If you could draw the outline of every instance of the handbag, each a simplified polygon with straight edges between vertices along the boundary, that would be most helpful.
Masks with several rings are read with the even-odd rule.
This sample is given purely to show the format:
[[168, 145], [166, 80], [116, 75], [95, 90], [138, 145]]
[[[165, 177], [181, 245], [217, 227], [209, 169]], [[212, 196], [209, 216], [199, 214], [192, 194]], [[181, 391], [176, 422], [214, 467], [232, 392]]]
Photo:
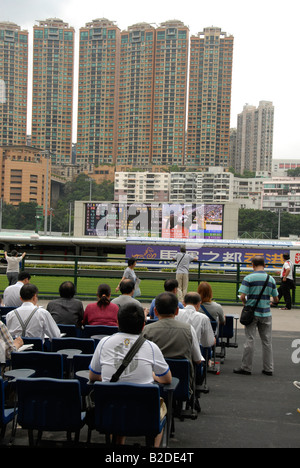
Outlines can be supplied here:
[[255, 305], [254, 306], [246, 305], [243, 307], [240, 319], [240, 323], [245, 326], [246, 326], [250, 325], [253, 321], [254, 319], [255, 311], [267, 286], [269, 281], [269, 275], [267, 275], [267, 278], [258, 298]]

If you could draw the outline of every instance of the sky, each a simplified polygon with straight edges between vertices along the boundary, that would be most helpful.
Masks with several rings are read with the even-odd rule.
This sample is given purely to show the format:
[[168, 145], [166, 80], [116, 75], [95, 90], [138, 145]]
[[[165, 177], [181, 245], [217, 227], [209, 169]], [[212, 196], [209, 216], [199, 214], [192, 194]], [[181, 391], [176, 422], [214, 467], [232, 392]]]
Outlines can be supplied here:
[[[242, 111], [245, 104], [258, 106], [260, 100], [272, 101], [275, 108], [273, 159], [300, 159], [299, 113], [300, 101], [299, 70], [300, 72], [299, 49], [300, 43], [298, 5], [300, 0], [253, 0], [249, 2], [242, 0], [153, 0], [149, 2], [138, 0], [109, 0], [100, 2], [99, 0], [0, 0], [0, 21], [12, 21], [30, 32], [30, 43], [32, 43], [33, 27], [37, 21], [55, 17], [59, 18], [73, 26], [76, 31], [76, 57], [78, 57], [79, 29], [94, 19], [104, 17], [115, 22], [120, 29], [125, 30], [134, 23], [143, 22], [157, 24], [174, 19], [184, 22], [190, 29], [190, 35], [195, 35], [206, 27], [213, 26], [219, 27], [225, 32], [234, 36], [233, 72], [231, 112], [231, 127], [237, 127], [237, 115]], [[31, 101], [31, 81], [29, 76], [29, 104]], [[73, 128], [73, 141], [76, 142], [76, 128]], [[76, 123], [76, 104], [73, 111]], [[79, 68], [76, 60], [75, 71]], [[31, 54], [29, 60], [29, 66], [32, 61]], [[31, 123], [29, 118], [29, 134]], [[74, 98], [77, 95], [75, 87]]]

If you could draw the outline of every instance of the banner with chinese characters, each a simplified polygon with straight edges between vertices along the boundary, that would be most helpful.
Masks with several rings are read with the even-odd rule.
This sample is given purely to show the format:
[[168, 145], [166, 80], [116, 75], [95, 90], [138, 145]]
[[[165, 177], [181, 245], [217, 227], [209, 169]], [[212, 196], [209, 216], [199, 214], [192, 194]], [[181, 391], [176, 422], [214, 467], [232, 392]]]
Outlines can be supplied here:
[[[251, 259], [257, 255], [264, 256], [267, 267], [278, 269], [283, 262], [283, 250], [239, 248], [227, 248], [204, 247], [202, 248], [187, 248], [187, 253], [199, 258], [197, 259], [202, 262], [201, 268], [205, 267], [206, 262], [218, 262], [216, 266], [228, 269], [236, 268], [236, 263], [240, 263], [251, 264]], [[158, 265], [165, 265], [169, 264], [180, 250], [180, 246], [146, 245], [141, 245], [127, 244], [126, 249], [126, 258], [135, 257], [139, 262], [143, 260], [149, 264]], [[212, 267], [207, 263], [207, 266]]]

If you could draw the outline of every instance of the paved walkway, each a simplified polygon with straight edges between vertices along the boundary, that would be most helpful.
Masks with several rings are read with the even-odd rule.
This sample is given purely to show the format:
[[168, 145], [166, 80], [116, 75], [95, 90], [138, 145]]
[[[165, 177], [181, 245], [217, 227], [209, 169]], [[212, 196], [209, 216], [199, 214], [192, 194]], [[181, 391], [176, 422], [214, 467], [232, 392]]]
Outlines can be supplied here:
[[[273, 341], [275, 369], [273, 378], [262, 375], [261, 345], [258, 336], [254, 365], [254, 371], [252, 376], [240, 376], [233, 373], [233, 368], [240, 366], [244, 340], [244, 329], [239, 323], [238, 330], [238, 349], [229, 349], [224, 363], [221, 367], [221, 375], [208, 375], [209, 394], [201, 396], [201, 403], [202, 411], [197, 421], [186, 421], [177, 424], [175, 438], [172, 442], [173, 447], [232, 448], [300, 448], [300, 414], [296, 411], [300, 406], [300, 392], [293, 385], [293, 380], [300, 380], [300, 364], [294, 363], [291, 355], [297, 350], [292, 347], [295, 340], [300, 340], [300, 310], [284, 311], [273, 309]], [[239, 313], [240, 308], [234, 307], [224, 307], [226, 313]], [[300, 343], [299, 345], [298, 359], [300, 362]]]
[[[293, 385], [293, 381], [300, 380], [300, 364], [296, 362], [300, 357], [300, 344], [294, 343], [298, 346], [299, 352], [293, 347], [293, 343], [300, 338], [300, 310], [284, 311], [274, 310], [273, 314], [274, 330], [273, 339], [275, 370], [273, 378], [261, 374], [261, 345], [258, 337], [255, 357], [254, 370], [252, 376], [240, 376], [233, 373], [233, 368], [240, 365], [243, 350], [244, 336], [243, 328], [239, 323], [238, 330], [238, 349], [228, 349], [225, 361], [221, 366], [221, 375], [208, 374], [209, 393], [201, 395], [200, 402], [202, 410], [196, 421], [188, 420], [175, 422], [175, 436], [170, 442], [170, 449], [231, 448], [300, 448], [300, 414], [296, 411], [300, 406], [300, 392]], [[15, 446], [27, 446], [27, 432], [18, 427], [15, 442]], [[104, 443], [103, 437], [93, 432], [92, 444]], [[224, 307], [226, 313], [240, 313], [241, 307]], [[82, 430], [80, 441], [80, 447], [84, 447], [86, 439], [86, 430]], [[56, 440], [65, 440], [65, 433], [62, 436], [47, 434], [48, 438]], [[9, 440], [10, 432], [9, 428], [5, 442]], [[292, 361], [293, 352], [297, 360]]]

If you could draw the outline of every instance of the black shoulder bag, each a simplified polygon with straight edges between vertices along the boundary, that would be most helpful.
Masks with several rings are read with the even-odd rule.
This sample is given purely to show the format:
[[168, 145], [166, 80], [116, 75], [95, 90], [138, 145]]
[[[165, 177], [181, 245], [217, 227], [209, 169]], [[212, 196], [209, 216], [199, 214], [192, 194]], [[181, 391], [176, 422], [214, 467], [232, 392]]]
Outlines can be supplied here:
[[[118, 381], [120, 376], [123, 372], [128, 366], [132, 360], [134, 356], [138, 351], [146, 340], [141, 334], [128, 352], [123, 361], [121, 365], [116, 372], [111, 378], [110, 382], [114, 383]], [[95, 410], [94, 393], [93, 388], [86, 397], [86, 421], [89, 426], [94, 427]]]
[[141, 347], [146, 340], [143, 336], [144, 335], [140, 335], [139, 337], [130, 349], [126, 355], [121, 365], [116, 372], [111, 378], [110, 382], [116, 382], [118, 381], [120, 376], [128, 366], [132, 360], [135, 355]]
[[246, 305], [243, 308], [240, 319], [240, 323], [245, 326], [246, 326], [250, 325], [253, 321], [254, 319], [255, 311], [267, 286], [269, 281], [269, 275], [267, 275], [267, 278], [259, 296], [254, 306]]

